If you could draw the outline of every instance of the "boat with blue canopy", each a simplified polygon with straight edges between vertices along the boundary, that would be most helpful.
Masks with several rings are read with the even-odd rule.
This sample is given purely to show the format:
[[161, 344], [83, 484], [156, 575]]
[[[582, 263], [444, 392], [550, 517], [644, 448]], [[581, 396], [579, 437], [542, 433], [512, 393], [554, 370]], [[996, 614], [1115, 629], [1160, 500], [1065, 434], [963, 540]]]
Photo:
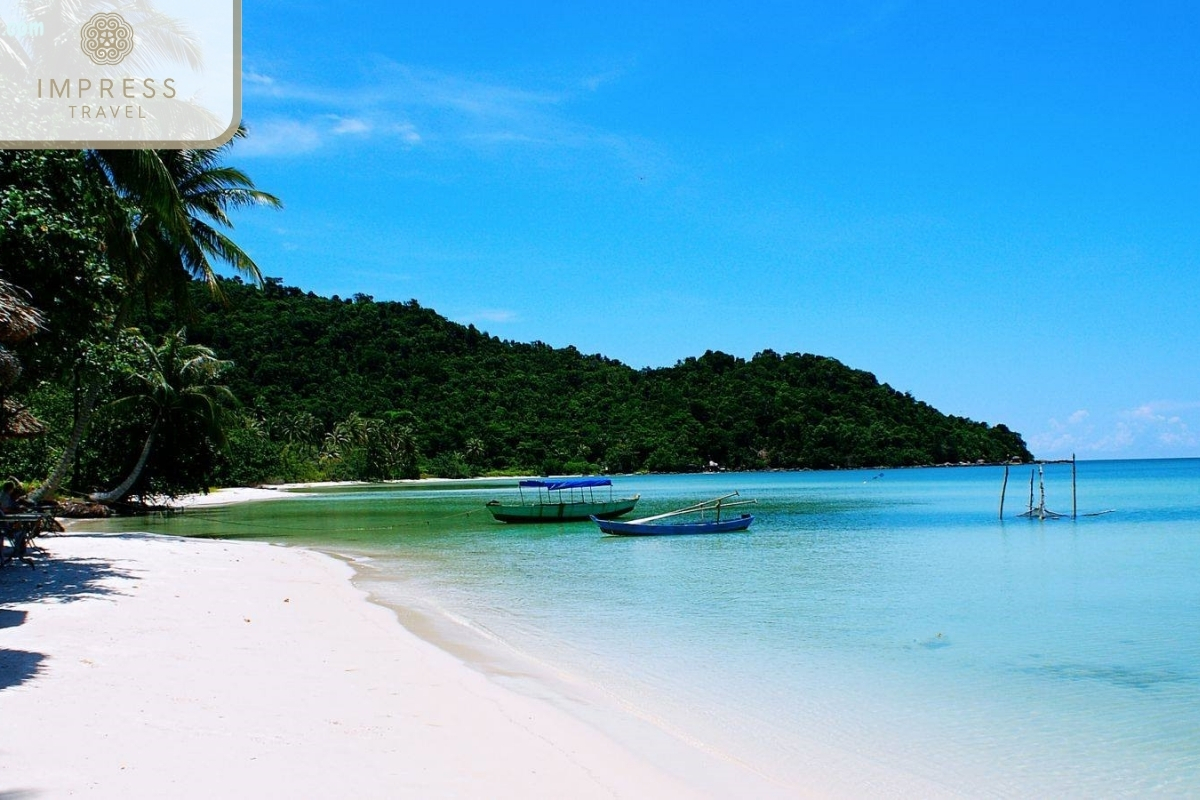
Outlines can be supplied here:
[[[553, 478], [521, 480], [518, 485], [520, 500], [518, 504], [506, 504], [494, 499], [485, 505], [496, 520], [508, 523], [523, 523], [585, 521], [590, 518], [611, 519], [630, 512], [640, 499], [639, 495], [622, 498], [614, 498], [611, 479], [606, 478], [585, 477], [581, 478]], [[607, 499], [601, 491], [598, 498], [596, 489], [608, 488]]]

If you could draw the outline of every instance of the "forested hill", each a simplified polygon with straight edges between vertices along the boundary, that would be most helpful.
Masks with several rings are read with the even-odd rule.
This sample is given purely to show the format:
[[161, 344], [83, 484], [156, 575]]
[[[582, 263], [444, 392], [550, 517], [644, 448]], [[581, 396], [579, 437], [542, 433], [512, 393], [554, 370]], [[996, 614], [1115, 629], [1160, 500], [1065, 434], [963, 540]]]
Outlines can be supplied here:
[[189, 325], [189, 340], [208, 345], [235, 364], [228, 381], [241, 403], [271, 424], [308, 411], [326, 432], [355, 413], [364, 418], [399, 420], [411, 428], [425, 469], [443, 473], [503, 469], [557, 473], [582, 471], [588, 465], [605, 471], [695, 471], [714, 464], [730, 469], [893, 466], [1031, 458], [1020, 436], [1006, 428], [941, 414], [933, 408], [829, 357], [763, 351], [750, 361], [711, 351], [668, 368], [635, 370], [619, 362], [568, 348], [505, 341], [446, 319], [416, 303], [377, 302], [361, 294], [352, 299], [324, 298], [269, 280], [262, 291], [235, 280], [223, 283], [227, 306], [214, 302], [200, 285], [193, 287], [196, 318]]

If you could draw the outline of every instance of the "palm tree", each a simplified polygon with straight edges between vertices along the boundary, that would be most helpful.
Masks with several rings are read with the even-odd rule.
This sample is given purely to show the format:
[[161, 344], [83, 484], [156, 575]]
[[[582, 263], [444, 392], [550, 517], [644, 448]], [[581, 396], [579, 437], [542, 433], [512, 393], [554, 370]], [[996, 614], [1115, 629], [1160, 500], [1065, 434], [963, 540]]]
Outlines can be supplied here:
[[307, 451], [313, 447], [319, 430], [319, 422], [310, 412], [300, 411], [292, 414], [287, 414], [277, 417], [272, 427], [277, 434], [283, 438], [287, 446], [301, 448]]
[[325, 435], [319, 458], [324, 461], [335, 461], [342, 459], [342, 450], [353, 442], [351, 438], [340, 423]]
[[[261, 275], [255, 262], [221, 230], [233, 226], [228, 214], [233, 209], [254, 206], [282, 207], [279, 198], [257, 189], [245, 173], [220, 163], [236, 140], [246, 137], [245, 127], [240, 127], [231, 141], [213, 150], [89, 150], [88, 161], [106, 189], [106, 219], [102, 233], [111, 263], [127, 287], [125, 307], [118, 313], [116, 329], [120, 330], [133, 302], [140, 298], [148, 303], [160, 297], [172, 297], [178, 309], [186, 307], [187, 286], [194, 278], [205, 282], [216, 297], [221, 295], [212, 260], [225, 263], [261, 285]], [[77, 447], [87, 432], [100, 388], [94, 378], [85, 389], [71, 436], [50, 476], [28, 496], [35, 503], [58, 487], [73, 463]]]
[[252, 411], [244, 411], [238, 414], [238, 423], [240, 427], [257, 438], [266, 440], [269, 439], [269, 430], [268, 425], [260, 412]]
[[468, 465], [471, 469], [473, 474], [478, 474], [482, 472], [482, 463], [486, 453], [486, 447], [483, 441], [477, 437], [472, 437], [466, 441], [463, 454]]
[[233, 363], [218, 359], [211, 349], [204, 346], [187, 344], [185, 329], [165, 336], [156, 348], [139, 335], [131, 339], [143, 362], [129, 372], [129, 377], [140, 386], [140, 391], [114, 401], [110, 407], [118, 413], [148, 410], [152, 421], [141, 454], [127, 478], [111, 491], [92, 494], [90, 499], [96, 502], [111, 503], [123, 498], [138, 481], [149, 458], [159, 428], [164, 425], [179, 425], [191, 420], [198, 421], [207, 435], [219, 444], [224, 444], [223, 409], [237, 403], [228, 387], [215, 382]]
[[407, 474], [415, 472], [418, 450], [416, 434], [412, 426], [406, 423], [396, 423], [392, 429], [392, 444], [396, 459], [402, 471]]
[[375, 420], [364, 418], [359, 412], [354, 411], [344, 420], [335, 426], [334, 430], [341, 442], [354, 446], [362, 446], [368, 442], [373, 430]]
[[260, 206], [282, 208], [279, 198], [257, 189], [251, 179], [241, 170], [221, 163], [235, 142], [246, 137], [246, 129], [240, 126], [231, 141], [213, 150], [91, 151], [90, 160], [104, 176], [124, 210], [111, 214], [110, 247], [116, 247], [126, 282], [151, 299], [168, 296], [185, 303], [187, 285], [194, 279], [205, 281], [214, 296], [220, 297], [218, 278], [212, 260], [225, 263], [258, 285], [263, 279], [255, 261], [222, 231], [234, 227], [228, 213], [241, 208]]

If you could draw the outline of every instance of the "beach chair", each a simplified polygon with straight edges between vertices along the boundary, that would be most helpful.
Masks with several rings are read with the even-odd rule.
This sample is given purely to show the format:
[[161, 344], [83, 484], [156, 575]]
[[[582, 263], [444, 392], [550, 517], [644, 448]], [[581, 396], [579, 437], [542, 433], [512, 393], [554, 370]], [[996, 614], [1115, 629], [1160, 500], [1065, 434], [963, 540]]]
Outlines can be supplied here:
[[[0, 511], [0, 568], [14, 559], [28, 561], [27, 554], [31, 539], [43, 530], [47, 522], [47, 515], [40, 513], [7, 513]], [[5, 541], [9, 542], [6, 553]]]

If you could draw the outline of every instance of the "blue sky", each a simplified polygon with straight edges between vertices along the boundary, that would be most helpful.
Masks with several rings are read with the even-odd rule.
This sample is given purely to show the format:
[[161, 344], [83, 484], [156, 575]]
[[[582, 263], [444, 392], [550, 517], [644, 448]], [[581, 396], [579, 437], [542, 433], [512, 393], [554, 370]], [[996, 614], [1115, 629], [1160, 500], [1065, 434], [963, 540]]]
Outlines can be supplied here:
[[266, 274], [319, 293], [417, 301], [501, 337], [596, 351], [637, 366], [663, 366], [712, 348], [748, 357], [765, 348], [830, 355], [950, 413], [1013, 426], [1041, 457], [1200, 456], [1200, 316], [1200, 8], [1188, 3], [1045, 3], [851, 2], [812, 4], [430, 4], [251, 0], [244, 5], [244, 117], [252, 133], [231, 158], [287, 204], [283, 213], [248, 212], [237, 219], [237, 235]]

